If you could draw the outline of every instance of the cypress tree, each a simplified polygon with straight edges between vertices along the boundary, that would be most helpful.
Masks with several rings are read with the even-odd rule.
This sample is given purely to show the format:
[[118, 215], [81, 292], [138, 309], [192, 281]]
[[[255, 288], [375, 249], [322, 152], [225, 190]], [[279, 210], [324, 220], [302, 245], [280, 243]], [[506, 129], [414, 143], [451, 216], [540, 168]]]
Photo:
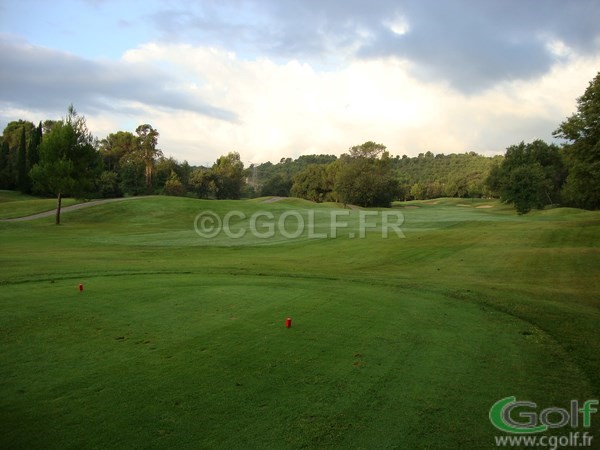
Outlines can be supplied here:
[[25, 129], [26, 128], [22, 127], [18, 150], [17, 161], [17, 187], [22, 193], [26, 193], [30, 191], [30, 185], [28, 172], [27, 167], [27, 149]]
[[33, 129], [31, 132], [31, 137], [29, 143], [27, 155], [28, 159], [28, 171], [39, 161], [39, 145], [41, 144], [42, 136], [42, 122], [40, 122], [38, 127]]
[[0, 189], [9, 189], [9, 153], [10, 151], [8, 141], [4, 138], [0, 147]]

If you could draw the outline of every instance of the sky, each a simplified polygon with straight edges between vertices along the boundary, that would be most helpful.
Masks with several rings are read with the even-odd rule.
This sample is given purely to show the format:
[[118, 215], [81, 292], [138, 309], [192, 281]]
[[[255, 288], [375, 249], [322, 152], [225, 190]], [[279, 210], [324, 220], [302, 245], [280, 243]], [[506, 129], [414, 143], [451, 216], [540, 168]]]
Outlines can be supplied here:
[[0, 0], [0, 130], [15, 119], [36, 121], [65, 117], [69, 104], [86, 117], [89, 130], [100, 139], [120, 130], [134, 132], [138, 125], [148, 123], [160, 132], [159, 146], [167, 156], [195, 165], [208, 165], [230, 151], [238, 151], [246, 165], [308, 154], [340, 154], [367, 140], [385, 144], [392, 155], [475, 152], [486, 155], [503, 154], [507, 146], [536, 139], [552, 141], [552, 133], [564, 119], [576, 111], [576, 101], [600, 69], [600, 3], [596, 0], [201, 0]]

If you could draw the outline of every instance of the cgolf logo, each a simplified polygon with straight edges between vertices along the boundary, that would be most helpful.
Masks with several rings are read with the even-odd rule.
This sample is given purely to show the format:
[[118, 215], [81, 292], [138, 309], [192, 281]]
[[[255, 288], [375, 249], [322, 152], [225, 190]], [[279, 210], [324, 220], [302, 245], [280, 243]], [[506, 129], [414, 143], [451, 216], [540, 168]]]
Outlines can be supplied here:
[[510, 396], [498, 401], [490, 408], [489, 419], [496, 428], [504, 432], [518, 434], [525, 434], [542, 433], [549, 429], [560, 428], [569, 425], [573, 428], [579, 427], [579, 416], [582, 415], [582, 427], [591, 428], [591, 415], [597, 411], [598, 400], [586, 400], [580, 408], [578, 400], [571, 400], [569, 409], [554, 407], [547, 408], [537, 413], [537, 404], [530, 401], [517, 401], [515, 396]]
[[[221, 233], [232, 239], [244, 238], [248, 231], [257, 239], [269, 239], [278, 235], [286, 239], [295, 239], [301, 236], [313, 239], [337, 238], [339, 230], [357, 228], [357, 233], [348, 230], [347, 236], [351, 239], [356, 237], [365, 238], [368, 232], [378, 232], [382, 238], [395, 237], [404, 238], [405, 236], [401, 228], [404, 222], [404, 215], [399, 211], [358, 211], [357, 217], [352, 215], [350, 210], [333, 210], [327, 214], [318, 210], [311, 210], [303, 211], [289, 210], [282, 213], [277, 217], [271, 211], [256, 211], [249, 217], [242, 211], [228, 211], [223, 217], [214, 211], [202, 211], [194, 219], [194, 229], [199, 236], [205, 239], [215, 238]], [[321, 228], [321, 232], [316, 232], [318, 223]]]

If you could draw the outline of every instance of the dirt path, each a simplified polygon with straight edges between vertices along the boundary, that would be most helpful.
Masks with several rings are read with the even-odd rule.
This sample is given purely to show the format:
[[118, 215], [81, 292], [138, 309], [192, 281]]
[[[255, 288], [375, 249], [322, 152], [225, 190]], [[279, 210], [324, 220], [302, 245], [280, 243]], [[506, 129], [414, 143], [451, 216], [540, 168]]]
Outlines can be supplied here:
[[[144, 198], [148, 198], [144, 196], [139, 197], [130, 197], [109, 199], [97, 200], [86, 202], [64, 207], [61, 208], [61, 214], [67, 212], [80, 209], [94, 206], [102, 204]], [[28, 221], [56, 215], [56, 209], [52, 210], [43, 212], [27, 216], [15, 218], [5, 219], [0, 219], [0, 221], [9, 222]]]

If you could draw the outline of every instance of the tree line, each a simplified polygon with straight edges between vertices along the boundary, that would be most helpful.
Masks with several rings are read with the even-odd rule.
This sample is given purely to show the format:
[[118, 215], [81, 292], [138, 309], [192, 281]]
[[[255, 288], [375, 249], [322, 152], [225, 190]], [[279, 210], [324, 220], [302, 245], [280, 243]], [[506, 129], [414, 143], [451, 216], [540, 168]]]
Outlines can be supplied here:
[[269, 162], [245, 168], [238, 152], [231, 152], [218, 158], [211, 167], [193, 166], [166, 156], [158, 147], [159, 132], [149, 124], [139, 125], [134, 132], [118, 131], [101, 140], [94, 138], [87, 128], [85, 119], [71, 106], [62, 120], [47, 120], [37, 125], [21, 120], [9, 123], [3, 132], [0, 165], [0, 189], [17, 189], [25, 193], [62, 197], [66, 195], [108, 198], [149, 194], [159, 194], [221, 199], [275, 195], [280, 196], [295, 196], [319, 202], [332, 201], [368, 206], [388, 206], [392, 200], [421, 199], [443, 196], [480, 196], [484, 194], [482, 177], [491, 167], [492, 159], [472, 153], [461, 155], [433, 155], [430, 151], [415, 158], [391, 156], [384, 145], [370, 141], [353, 147], [339, 158], [334, 155], [303, 155], [295, 159], [283, 158], [276, 165]]
[[[282, 159], [278, 164], [266, 163], [254, 167], [250, 178], [260, 195], [301, 196], [316, 201], [338, 201], [340, 183], [336, 189], [336, 179], [339, 173], [344, 173], [346, 164], [356, 158], [356, 148], [376, 145], [381, 146], [382, 152], [377, 158], [367, 156], [367, 159], [379, 159], [379, 172], [386, 165], [396, 181], [393, 187], [395, 200], [421, 200], [442, 197], [488, 197], [493, 194], [485, 182], [490, 172], [502, 156], [488, 157], [471, 152], [462, 154], [435, 154], [431, 152], [421, 153], [415, 157], [401, 156], [390, 156], [383, 144], [368, 142], [359, 146], [355, 146], [339, 159], [332, 155], [315, 155], [303, 156], [293, 161], [289, 158]], [[359, 166], [356, 164], [347, 168], [350, 173]], [[371, 168], [363, 166], [364, 171]]]
[[587, 209], [600, 209], [600, 204], [600, 71], [589, 85], [582, 96], [577, 99], [577, 111], [560, 124], [552, 135], [565, 141], [564, 145], [549, 144], [541, 140], [509, 146], [504, 158], [493, 167], [487, 182], [490, 191], [504, 201], [513, 204], [519, 214], [524, 214], [535, 208], [540, 209], [548, 205], [556, 204]]
[[66, 195], [90, 198], [159, 194], [221, 199], [263, 196], [295, 196], [318, 202], [332, 201], [363, 206], [389, 206], [393, 200], [419, 200], [441, 197], [497, 197], [514, 205], [519, 214], [551, 204], [559, 204], [591, 209], [600, 208], [600, 72], [577, 101], [577, 112], [560, 124], [554, 134], [566, 142], [561, 146], [538, 140], [509, 147], [504, 156], [487, 157], [473, 152], [447, 155], [427, 152], [414, 157], [390, 155], [385, 145], [370, 141], [352, 147], [339, 157], [332, 155], [303, 155], [296, 159], [283, 158], [276, 164], [268, 162], [245, 168], [238, 152], [231, 152], [218, 158], [211, 167], [193, 166], [165, 156], [158, 147], [159, 131], [149, 124], [141, 124], [133, 131], [117, 131], [100, 140], [92, 136], [83, 117], [71, 106], [62, 120], [47, 120], [37, 124], [22, 120], [9, 122], [0, 138], [0, 189], [15, 189], [25, 193], [56, 196], [58, 201]]

